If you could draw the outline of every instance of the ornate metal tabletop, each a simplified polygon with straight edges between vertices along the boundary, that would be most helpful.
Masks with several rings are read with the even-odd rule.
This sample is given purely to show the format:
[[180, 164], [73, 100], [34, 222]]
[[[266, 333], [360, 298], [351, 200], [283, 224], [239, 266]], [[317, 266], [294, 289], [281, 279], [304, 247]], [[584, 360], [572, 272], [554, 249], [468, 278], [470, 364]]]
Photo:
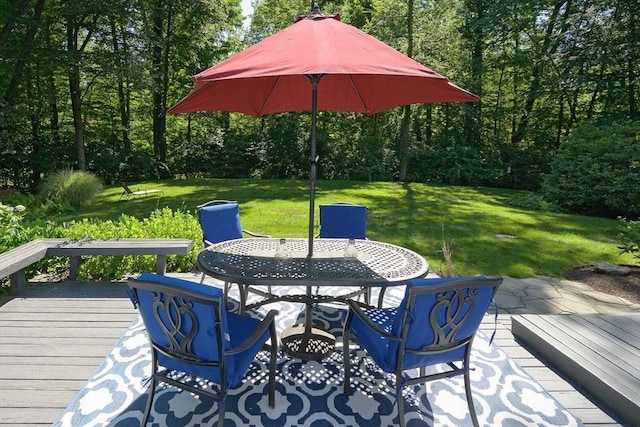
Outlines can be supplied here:
[[247, 238], [222, 242], [208, 247], [198, 255], [198, 266], [202, 271], [211, 276], [225, 281], [250, 285], [298, 285], [303, 284], [315, 286], [329, 285], [360, 286], [377, 286], [400, 285], [410, 279], [424, 276], [428, 271], [428, 263], [423, 257], [412, 251], [392, 244], [369, 240], [355, 240], [356, 258], [345, 257], [345, 250], [348, 244], [348, 239], [314, 239], [315, 252], [312, 258], [307, 257], [308, 240], [304, 238], [285, 239], [287, 258], [276, 258], [276, 253], [281, 243], [281, 239], [273, 238]]
[[[283, 332], [281, 339], [282, 349], [291, 356], [305, 360], [319, 360], [329, 355], [335, 349], [335, 337], [317, 327], [313, 327], [312, 305], [323, 302], [345, 301], [355, 294], [331, 295], [312, 294], [311, 288], [326, 285], [356, 286], [361, 287], [399, 285], [404, 284], [407, 280], [424, 276], [428, 271], [428, 263], [423, 257], [412, 251], [392, 244], [368, 240], [328, 239], [314, 239], [314, 257], [308, 258], [308, 240], [302, 238], [286, 239], [263, 238], [248, 238], [222, 242], [211, 246], [200, 252], [197, 261], [199, 269], [212, 277], [242, 285], [240, 311], [276, 301], [300, 302], [306, 305], [304, 324], [294, 325]], [[270, 292], [252, 290], [265, 298], [261, 301], [245, 306], [248, 290], [251, 285], [264, 285], [287, 286], [306, 285], [305, 295], [275, 295]]]

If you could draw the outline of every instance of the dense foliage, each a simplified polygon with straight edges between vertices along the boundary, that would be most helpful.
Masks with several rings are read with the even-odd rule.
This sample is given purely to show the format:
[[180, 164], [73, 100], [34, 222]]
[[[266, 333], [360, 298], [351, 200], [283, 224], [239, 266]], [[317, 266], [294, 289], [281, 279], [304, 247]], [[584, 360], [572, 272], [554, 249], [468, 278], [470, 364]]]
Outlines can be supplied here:
[[[191, 213], [164, 208], [155, 211], [147, 218], [139, 219], [123, 214], [115, 221], [97, 221], [86, 219], [75, 221], [65, 226], [62, 231], [62, 237], [76, 240], [89, 239], [134, 238], [185, 238], [190, 239], [195, 243], [188, 255], [171, 255], [167, 257], [167, 270], [180, 272], [191, 271], [194, 265], [195, 258], [200, 249], [201, 235], [200, 227], [195, 217]], [[150, 255], [116, 257], [110, 256], [98, 256], [84, 257], [78, 275], [80, 279], [89, 277], [98, 279], [107, 278], [121, 278], [126, 274], [134, 272], [155, 271], [156, 256]]]
[[[177, 177], [222, 177], [297, 178], [308, 176], [310, 115], [295, 113], [255, 118], [224, 112], [168, 116], [165, 109], [187, 94], [192, 85], [189, 77], [290, 24], [294, 16], [310, 12], [309, 0], [256, 0], [250, 26], [244, 28], [239, 0], [0, 0], [0, 154], [0, 187], [36, 193], [42, 177], [67, 168], [94, 172], [105, 183]], [[570, 155], [566, 140], [585, 123], [606, 136], [607, 123], [640, 120], [640, 24], [640, 2], [624, 0], [498, 0], [487, 2], [468, 0], [442, 0], [435, 2], [383, 0], [337, 0], [316, 2], [326, 13], [339, 12], [343, 21], [356, 26], [450, 78], [455, 83], [481, 96], [482, 101], [474, 104], [435, 104], [393, 109], [370, 117], [356, 114], [320, 113], [318, 124], [319, 178], [326, 179], [415, 181], [539, 190], [547, 173], [558, 174], [560, 159]], [[619, 213], [630, 182], [595, 173], [591, 185], [610, 192], [600, 214]], [[621, 153], [637, 150], [638, 138], [602, 140], [608, 152]], [[563, 206], [585, 212], [604, 200], [591, 191], [593, 200]], [[593, 164], [576, 161], [573, 173], [590, 176]], [[547, 193], [558, 199], [564, 188], [551, 189], [552, 178], [546, 180]]]
[[[123, 238], [189, 238], [195, 243], [188, 255], [168, 255], [167, 260], [167, 270], [178, 272], [191, 271], [197, 254], [201, 248], [201, 230], [196, 218], [190, 213], [180, 210], [173, 211], [167, 208], [155, 210], [147, 218], [139, 219], [122, 213], [115, 221], [101, 221], [85, 219], [57, 225], [53, 223], [44, 224], [39, 221], [30, 221], [25, 218], [27, 211], [23, 205], [11, 206], [0, 204], [0, 253], [39, 238], [63, 238], [73, 240]], [[132, 272], [155, 271], [156, 257], [151, 255], [138, 255], [134, 256], [85, 256], [77, 274], [80, 280], [93, 279], [119, 279]], [[68, 257], [48, 257], [28, 267], [25, 271], [29, 278], [38, 273], [54, 273], [67, 271], [69, 261]], [[8, 278], [0, 279], [0, 283], [6, 283]]]
[[[367, 205], [369, 209], [367, 236], [373, 240], [385, 241], [411, 249], [426, 257], [432, 271], [438, 274], [493, 274], [524, 277], [540, 274], [560, 277], [566, 269], [579, 265], [603, 262], [633, 263], [638, 243], [639, 221], [625, 221], [559, 213], [544, 209], [536, 194], [511, 190], [390, 182], [331, 181], [319, 181], [317, 203], [346, 200]], [[196, 253], [202, 246], [201, 234], [195, 215], [195, 206], [204, 200], [233, 198], [241, 201], [242, 226], [248, 229], [273, 236], [306, 237], [308, 229], [308, 182], [304, 180], [201, 179], [197, 180], [166, 180], [147, 183], [163, 190], [162, 197], [147, 197], [118, 201], [121, 191], [119, 186], [108, 187], [92, 204], [57, 212], [58, 206], [43, 202], [40, 196], [14, 196], [12, 203], [0, 205], [0, 250], [4, 251], [37, 238], [52, 237], [68, 239], [178, 237], [191, 239], [195, 246], [189, 255], [169, 258], [169, 271], [187, 271], [192, 269]], [[79, 274], [84, 278], [113, 278], [154, 268], [154, 257], [104, 257], [85, 257]], [[27, 269], [28, 278], [39, 272], [66, 272], [69, 265], [68, 257], [49, 257]], [[33, 218], [49, 218], [47, 222]]]
[[631, 253], [636, 260], [640, 261], [640, 220], [631, 220], [621, 219], [620, 231], [619, 235], [622, 242], [618, 247], [620, 254]]
[[640, 217], [640, 123], [608, 124], [588, 123], [584, 122], [573, 131], [552, 161], [552, 171], [547, 177], [543, 189], [546, 199], [571, 211], [586, 214], [604, 216], [630, 215], [634, 217]]

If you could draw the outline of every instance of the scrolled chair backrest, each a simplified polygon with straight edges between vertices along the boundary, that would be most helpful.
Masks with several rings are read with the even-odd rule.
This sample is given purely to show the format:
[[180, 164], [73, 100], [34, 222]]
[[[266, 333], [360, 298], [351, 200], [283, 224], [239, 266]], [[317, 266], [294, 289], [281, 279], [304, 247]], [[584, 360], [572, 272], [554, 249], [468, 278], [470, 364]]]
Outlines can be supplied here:
[[403, 345], [399, 349], [397, 343], [389, 349], [390, 353], [404, 357], [404, 368], [409, 369], [412, 365], [420, 366], [422, 357], [433, 357], [445, 360], [462, 360], [465, 355], [465, 350], [469, 347], [478, 328], [503, 278], [479, 276], [465, 277], [434, 279], [416, 279], [408, 282], [405, 295], [397, 311], [392, 328], [392, 334], [402, 337]]
[[129, 280], [130, 296], [139, 311], [144, 323], [153, 348], [158, 351], [158, 359], [163, 366], [180, 370], [179, 363], [184, 362], [207, 366], [218, 366], [223, 362], [224, 350], [230, 347], [227, 328], [226, 313], [221, 290], [214, 287], [210, 287], [174, 278], [146, 273], [137, 278]]

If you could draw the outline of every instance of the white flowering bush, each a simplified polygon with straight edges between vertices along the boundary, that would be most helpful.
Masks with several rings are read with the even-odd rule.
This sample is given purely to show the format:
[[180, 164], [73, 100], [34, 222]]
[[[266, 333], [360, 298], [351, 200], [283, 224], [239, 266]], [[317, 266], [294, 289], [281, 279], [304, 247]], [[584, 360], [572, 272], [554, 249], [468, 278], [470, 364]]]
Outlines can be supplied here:
[[27, 239], [28, 231], [23, 225], [26, 208], [22, 205], [11, 206], [5, 205], [0, 202], [0, 252], [3, 252], [20, 244]]

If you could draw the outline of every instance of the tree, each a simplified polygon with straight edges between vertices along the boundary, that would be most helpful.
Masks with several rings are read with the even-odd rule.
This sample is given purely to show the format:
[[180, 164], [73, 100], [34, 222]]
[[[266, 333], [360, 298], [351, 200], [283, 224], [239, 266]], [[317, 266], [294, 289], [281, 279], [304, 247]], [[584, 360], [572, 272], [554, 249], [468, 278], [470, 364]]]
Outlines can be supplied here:
[[[407, 105], [403, 107], [403, 114], [401, 123], [400, 138], [400, 158], [399, 181], [406, 181], [408, 163], [410, 138], [409, 134], [411, 118], [411, 105]], [[407, 49], [406, 54], [409, 58], [413, 56], [413, 24], [414, 0], [407, 0], [407, 16], [406, 20], [407, 30]]]
[[[21, 47], [21, 54], [16, 61], [10, 82], [5, 91], [4, 102], [9, 105], [13, 105], [17, 91], [19, 80], [20, 79], [34, 39], [37, 31], [44, 6], [44, 0], [38, 0], [34, 7], [33, 18], [27, 27], [26, 34], [23, 39]], [[2, 45], [6, 40], [10, 32], [19, 16], [25, 8], [27, 2], [23, 2], [18, 4], [15, 12], [10, 20], [3, 26], [2, 35]]]
[[[150, 54], [150, 67], [152, 103], [153, 137], [153, 148], [155, 160], [163, 163], [167, 162], [167, 121], [166, 114], [170, 84], [174, 75], [191, 75], [202, 70], [202, 62], [210, 65], [209, 61], [193, 62], [187, 58], [196, 53], [209, 60], [228, 51], [222, 47], [233, 34], [233, 30], [242, 26], [241, 12], [237, 1], [227, 0], [222, 1], [204, 0], [142, 0], [143, 7], [147, 6], [148, 14], [144, 20], [144, 31]], [[188, 73], [182, 73], [186, 65]], [[196, 66], [201, 68], [190, 68]]]

